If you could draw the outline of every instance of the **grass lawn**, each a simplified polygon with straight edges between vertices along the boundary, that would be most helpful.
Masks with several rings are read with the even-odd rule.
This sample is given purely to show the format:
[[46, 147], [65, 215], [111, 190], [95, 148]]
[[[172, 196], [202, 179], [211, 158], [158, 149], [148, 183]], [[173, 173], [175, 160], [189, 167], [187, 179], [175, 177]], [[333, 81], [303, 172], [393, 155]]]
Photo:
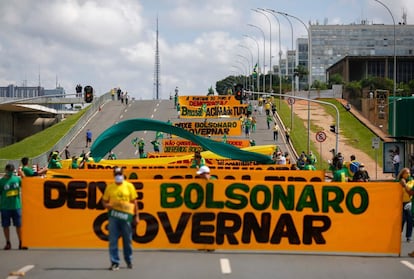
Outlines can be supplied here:
[[24, 139], [16, 143], [5, 147], [0, 149], [0, 158], [5, 159], [19, 159], [23, 157], [27, 157], [32, 158], [44, 153], [51, 149], [77, 122], [84, 113], [88, 110], [90, 106], [82, 110], [78, 113], [68, 117], [64, 120], [42, 131]]
[[[374, 160], [376, 155], [374, 149], [372, 149], [372, 138], [376, 137], [376, 135], [343, 107], [342, 104], [334, 99], [321, 99], [321, 100], [335, 105], [339, 109], [340, 125], [340, 133], [342, 138], [346, 138], [347, 143], [354, 146], [356, 148], [365, 153]], [[307, 150], [307, 129], [303, 120], [294, 113], [293, 116], [293, 131], [291, 131], [291, 139], [294, 147], [298, 153]], [[290, 106], [285, 102], [281, 102], [281, 106], [278, 112], [285, 126], [290, 127], [291, 117], [291, 113]], [[321, 105], [326, 109], [324, 110], [336, 120], [336, 112], [334, 108], [326, 105]], [[320, 158], [319, 150], [311, 140], [310, 148], [317, 157]], [[311, 131], [316, 132], [320, 130], [320, 126], [318, 124], [311, 120]], [[382, 166], [382, 141], [380, 147], [377, 151], [378, 153], [378, 164]]]

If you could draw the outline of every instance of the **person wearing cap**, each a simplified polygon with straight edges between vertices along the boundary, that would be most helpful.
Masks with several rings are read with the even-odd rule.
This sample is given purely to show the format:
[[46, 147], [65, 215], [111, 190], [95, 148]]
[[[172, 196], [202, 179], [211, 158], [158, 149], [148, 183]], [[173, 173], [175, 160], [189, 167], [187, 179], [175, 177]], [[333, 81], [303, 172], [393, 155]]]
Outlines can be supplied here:
[[0, 180], [0, 201], [1, 221], [6, 242], [4, 250], [11, 250], [10, 229], [11, 221], [13, 221], [13, 224], [16, 228], [16, 232], [18, 237], [19, 243], [19, 249], [24, 251], [27, 247], [22, 246], [21, 235], [22, 215], [21, 192], [21, 178], [14, 174], [15, 168], [13, 164], [7, 164], [5, 167], [5, 174]]
[[353, 180], [351, 181], [360, 182], [367, 182], [371, 179], [370, 178], [367, 171], [366, 171], [365, 167], [363, 163], [359, 163], [358, 170], [354, 173]]
[[137, 200], [137, 194], [134, 185], [124, 179], [123, 169], [119, 167], [114, 167], [114, 183], [109, 184], [105, 189], [102, 201], [103, 206], [108, 210], [109, 252], [111, 264], [109, 270], [118, 270], [119, 268], [120, 260], [118, 250], [118, 241], [120, 237], [122, 237], [123, 245], [123, 251], [124, 259], [129, 269], [133, 269], [132, 260], [133, 259], [132, 252], [132, 222], [139, 223]]
[[217, 178], [215, 177], [210, 175], [210, 169], [209, 167], [204, 165], [199, 168], [196, 173], [200, 178], [203, 178], [207, 180], [214, 180]]
[[55, 152], [52, 152], [51, 157], [48, 164], [48, 169], [61, 169], [62, 167], [61, 160], [57, 151], [53, 151]]

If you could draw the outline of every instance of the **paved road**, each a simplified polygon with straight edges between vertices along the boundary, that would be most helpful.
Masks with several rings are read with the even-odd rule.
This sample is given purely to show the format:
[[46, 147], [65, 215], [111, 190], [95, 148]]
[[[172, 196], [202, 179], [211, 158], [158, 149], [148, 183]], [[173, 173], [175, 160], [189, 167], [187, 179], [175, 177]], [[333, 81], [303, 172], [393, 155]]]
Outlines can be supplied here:
[[[8, 251], [0, 250], [0, 279], [17, 277], [8, 276], [10, 271], [17, 271], [23, 268], [28, 270], [25, 277], [37, 279], [108, 278], [114, 279], [119, 278], [127, 279], [132, 278], [150, 279], [161, 278], [171, 278], [175, 279], [192, 278], [202, 279], [207, 278], [282, 278], [286, 279], [301, 278], [335, 279], [340, 278], [366, 279], [411, 278], [414, 271], [414, 260], [405, 256], [409, 252], [414, 250], [414, 243], [402, 243], [402, 257], [369, 257], [296, 254], [264, 253], [246, 251], [238, 252], [215, 251], [210, 253], [195, 251], [143, 251], [137, 248], [134, 252], [134, 270], [128, 270], [123, 265], [120, 271], [112, 272], [105, 270], [109, 265], [108, 253], [106, 249], [93, 250], [31, 249], [24, 251], [15, 250], [16, 245], [15, 232], [11, 229], [14, 250]], [[70, 146], [72, 153], [77, 153], [85, 149], [85, 132], [87, 128], [91, 129], [95, 137], [104, 130], [116, 122], [125, 119], [133, 117], [145, 117], [163, 120], [177, 121], [177, 116], [171, 101], [163, 100], [161, 101], [136, 101], [127, 106], [121, 104], [117, 102], [111, 102], [105, 105], [79, 134]], [[136, 136], [143, 137], [149, 142], [154, 136], [155, 132], [136, 132], [114, 149], [120, 158], [127, 158], [134, 154], [134, 149], [129, 140]], [[254, 136], [258, 144], [271, 144], [273, 139], [271, 130], [267, 129], [264, 116], [258, 116], [258, 130]]]

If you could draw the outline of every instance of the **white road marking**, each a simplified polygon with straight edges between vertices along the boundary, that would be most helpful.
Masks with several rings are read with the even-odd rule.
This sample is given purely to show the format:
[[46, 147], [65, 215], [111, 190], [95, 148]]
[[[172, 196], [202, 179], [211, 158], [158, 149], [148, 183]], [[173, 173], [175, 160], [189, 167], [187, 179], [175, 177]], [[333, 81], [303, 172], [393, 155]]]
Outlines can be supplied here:
[[151, 118], [154, 118], [154, 115], [151, 115]]
[[120, 115], [121, 120], [123, 117], [123, 115]]
[[231, 269], [229, 260], [226, 258], [221, 258], [220, 261], [221, 270], [222, 274], [229, 274], [231, 273]]
[[412, 270], [414, 270], [414, 264], [410, 263], [412, 262], [404, 261], [400, 261], [402, 264], [406, 266]]
[[[24, 274], [33, 268], [34, 268], [34, 265], [28, 265], [26, 266], [25, 266], [17, 271], [16, 273], [20, 273]], [[18, 276], [16, 275], [10, 275], [12, 276], [8, 276], [7, 279], [16, 279], [20, 278], [25, 275]]]

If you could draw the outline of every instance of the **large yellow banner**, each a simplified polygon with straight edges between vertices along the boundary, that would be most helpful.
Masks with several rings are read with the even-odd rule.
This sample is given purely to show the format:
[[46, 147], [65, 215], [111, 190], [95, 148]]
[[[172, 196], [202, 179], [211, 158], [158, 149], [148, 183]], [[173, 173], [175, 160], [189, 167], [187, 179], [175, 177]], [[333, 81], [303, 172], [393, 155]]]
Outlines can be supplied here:
[[230, 136], [241, 136], [241, 125], [239, 120], [234, 120], [232, 121], [228, 121], [206, 122], [182, 122], [174, 123], [174, 126], [179, 127], [188, 131], [196, 135], [207, 136], [225, 136], [223, 135]]
[[221, 95], [219, 96], [179, 96], [179, 102], [180, 106], [187, 106], [198, 107], [203, 105], [210, 106], [233, 106], [240, 105], [240, 101], [236, 99], [233, 95]]
[[[293, 181], [312, 182], [321, 182], [325, 180], [325, 174], [324, 170], [308, 171], [275, 170], [271, 165], [264, 169], [264, 165], [248, 166], [227, 166], [218, 165], [210, 167], [211, 175], [220, 180], [274, 181], [285, 182]], [[176, 167], [162, 166], [150, 167], [152, 166], [146, 166], [124, 169], [124, 175], [129, 179], [137, 179], [141, 180], [154, 179], [158, 180], [163, 179], [167, 180], [172, 179], [191, 179], [196, 177], [196, 168], [191, 168], [190, 165], [185, 166], [181, 165]], [[109, 180], [113, 178], [112, 166], [105, 169], [52, 169], [47, 171], [47, 178], [88, 179], [107, 179]]]
[[[187, 140], [171, 139], [164, 139], [162, 142], [162, 150], [166, 153], [193, 153], [196, 151], [203, 151], [203, 148], [195, 143], [191, 141]], [[239, 148], [243, 148], [251, 146], [249, 140], [245, 139], [229, 139], [225, 142]]]
[[[146, 249], [202, 249], [251, 250], [371, 255], [399, 255], [401, 236], [401, 187], [392, 182], [370, 183], [319, 183], [244, 181], [207, 181], [202, 179], [182, 180], [147, 180], [133, 181], [138, 193], [138, 197], [140, 223], [133, 230], [133, 248]], [[23, 224], [22, 229], [23, 243], [30, 247], [87, 248], [108, 247], [107, 214], [100, 202], [105, 188], [111, 181], [102, 179], [82, 180], [84, 179], [64, 180], [33, 178], [24, 178], [22, 187], [23, 209]]]
[[247, 105], [242, 105], [239, 103], [238, 105], [226, 106], [203, 106], [199, 107], [191, 106], [180, 106], [180, 118], [217, 118], [221, 117], [228, 118], [237, 118], [241, 116], [247, 114]]

